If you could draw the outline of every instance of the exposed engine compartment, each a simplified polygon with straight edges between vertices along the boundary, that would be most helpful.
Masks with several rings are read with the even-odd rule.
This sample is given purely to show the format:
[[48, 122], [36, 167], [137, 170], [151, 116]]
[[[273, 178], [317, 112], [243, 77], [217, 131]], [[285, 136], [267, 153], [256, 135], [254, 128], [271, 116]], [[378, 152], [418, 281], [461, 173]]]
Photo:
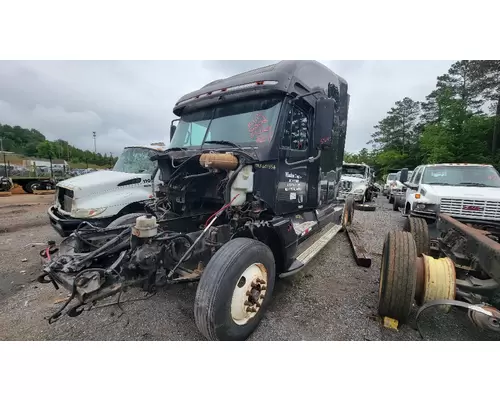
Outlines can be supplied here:
[[106, 228], [100, 228], [87, 223], [80, 227], [56, 249], [53, 245], [40, 254], [48, 261], [38, 282], [63, 286], [71, 292], [70, 299], [49, 319], [49, 323], [57, 319], [72, 300], [76, 298], [78, 303], [66, 313], [71, 316], [80, 315], [85, 305], [126, 290], [127, 286], [142, 286], [144, 290], [151, 292], [163, 285], [199, 280], [203, 268], [211, 257], [221, 246], [232, 238], [244, 232], [253, 232], [254, 224], [257, 219], [265, 219], [265, 206], [252, 196], [253, 184], [252, 158], [244, 153], [236, 155], [229, 152], [188, 152], [182, 151], [168, 151], [156, 157], [162, 183], [157, 189], [155, 198], [145, 205], [146, 213], [116, 220]]

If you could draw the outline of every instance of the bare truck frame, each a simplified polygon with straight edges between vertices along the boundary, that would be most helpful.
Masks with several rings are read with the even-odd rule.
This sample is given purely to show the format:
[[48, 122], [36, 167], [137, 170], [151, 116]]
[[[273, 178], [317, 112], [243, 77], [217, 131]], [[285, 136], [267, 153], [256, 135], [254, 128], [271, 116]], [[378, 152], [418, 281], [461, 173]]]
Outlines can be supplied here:
[[[64, 311], [74, 317], [104, 297], [122, 293], [128, 286], [139, 285], [150, 293], [160, 286], [198, 281], [194, 310], [196, 326], [206, 338], [214, 340], [244, 340], [255, 330], [270, 302], [276, 277], [285, 278], [302, 270], [323, 247], [344, 227], [349, 226], [353, 216], [353, 202], [350, 198], [344, 204], [336, 201], [344, 151], [349, 96], [346, 82], [320, 63], [312, 61], [284, 61], [276, 64], [210, 83], [201, 89], [182, 97], [175, 105], [174, 112], [179, 118], [177, 126], [171, 130], [171, 140], [168, 150], [156, 156], [161, 179], [153, 200], [146, 205], [145, 213], [122, 216], [103, 229], [85, 223], [62, 243], [59, 249], [52, 245], [44, 253], [47, 262], [39, 281], [64, 286], [71, 294], [67, 302], [51, 317], [50, 322], [58, 319]], [[329, 175], [328, 185], [321, 185], [321, 170], [338, 172]]]
[[500, 333], [500, 312], [498, 308], [500, 304], [500, 238], [498, 226], [488, 225], [472, 225], [461, 221], [441, 212], [437, 217], [437, 238], [430, 240], [427, 222], [421, 218], [409, 217], [404, 232], [390, 232], [386, 237], [382, 258], [379, 288], [379, 314], [383, 317], [388, 317], [404, 323], [408, 320], [413, 302], [420, 306], [416, 316], [417, 327], [422, 312], [431, 307], [440, 306], [447, 311], [452, 305], [468, 309], [468, 318], [480, 329]]

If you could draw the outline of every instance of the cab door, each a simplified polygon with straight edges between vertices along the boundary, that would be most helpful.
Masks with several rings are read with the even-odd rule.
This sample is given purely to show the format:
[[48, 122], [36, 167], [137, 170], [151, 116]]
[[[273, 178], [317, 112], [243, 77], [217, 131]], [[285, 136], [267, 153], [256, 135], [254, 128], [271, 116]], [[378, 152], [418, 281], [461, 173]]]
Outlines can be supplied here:
[[301, 210], [316, 208], [320, 190], [319, 159], [312, 163], [308, 162], [308, 158], [315, 155], [311, 145], [312, 131], [312, 109], [304, 102], [288, 102], [285, 114], [283, 132], [279, 146], [279, 158], [277, 194], [276, 204], [278, 213], [283, 214], [295, 212]]

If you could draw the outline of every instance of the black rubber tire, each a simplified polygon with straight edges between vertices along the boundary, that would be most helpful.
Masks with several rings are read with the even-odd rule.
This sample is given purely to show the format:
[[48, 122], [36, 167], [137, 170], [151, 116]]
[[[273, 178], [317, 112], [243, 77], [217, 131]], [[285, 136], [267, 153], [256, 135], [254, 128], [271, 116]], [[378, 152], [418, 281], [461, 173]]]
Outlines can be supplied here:
[[405, 223], [404, 231], [411, 233], [415, 241], [417, 253], [417, 256], [421, 256], [423, 254], [430, 255], [430, 239], [428, 225], [425, 219], [422, 218], [408, 217]]
[[372, 193], [369, 191], [368, 190], [365, 194], [365, 201], [367, 202], [371, 202], [372, 200]]
[[394, 197], [393, 196], [389, 196], [389, 204], [393, 204], [394, 202]]
[[143, 213], [138, 213], [126, 214], [119, 217], [112, 221], [107, 227], [108, 228], [112, 228], [120, 226], [126, 226], [133, 225], [138, 217], [144, 215], [145, 215], [144, 211]]
[[22, 187], [25, 192], [29, 194], [33, 194], [34, 192], [34, 188], [33, 186], [39, 182], [36, 181], [33, 181], [25, 183]]
[[417, 256], [416, 246], [412, 235], [408, 232], [395, 231], [387, 234], [384, 244], [381, 265], [379, 288], [379, 300], [378, 311], [380, 316], [385, 317], [389, 317], [397, 320], [402, 324], [408, 321], [415, 294], [416, 278], [416, 268], [415, 263]]
[[356, 203], [354, 206], [355, 209], [361, 211], [375, 211], [376, 209], [376, 205], [372, 204], [360, 204]]
[[[257, 240], [246, 238], [236, 238], [223, 245], [210, 260], [203, 272], [197, 289], [194, 307], [194, 315], [196, 324], [200, 332], [209, 340], [246, 340], [258, 326], [264, 314], [271, 299], [276, 277], [276, 268], [273, 254], [269, 247]], [[262, 263], [267, 271], [267, 287], [264, 298], [257, 314], [244, 325], [238, 325], [233, 321], [230, 308], [233, 291], [245, 269], [253, 263]]]
[[393, 211], [399, 211], [399, 208], [403, 206], [402, 201], [400, 197], [398, 196], [399, 197], [395, 197], [393, 203]]

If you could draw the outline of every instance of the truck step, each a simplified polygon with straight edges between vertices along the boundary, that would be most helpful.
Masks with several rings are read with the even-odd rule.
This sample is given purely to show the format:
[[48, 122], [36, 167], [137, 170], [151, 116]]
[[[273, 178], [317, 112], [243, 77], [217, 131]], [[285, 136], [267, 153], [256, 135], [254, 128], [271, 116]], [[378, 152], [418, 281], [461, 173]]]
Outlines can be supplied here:
[[290, 270], [279, 275], [280, 278], [288, 277], [300, 271], [329, 243], [342, 228], [342, 226], [334, 223], [330, 223], [318, 232], [299, 246], [298, 253], [299, 253]]

